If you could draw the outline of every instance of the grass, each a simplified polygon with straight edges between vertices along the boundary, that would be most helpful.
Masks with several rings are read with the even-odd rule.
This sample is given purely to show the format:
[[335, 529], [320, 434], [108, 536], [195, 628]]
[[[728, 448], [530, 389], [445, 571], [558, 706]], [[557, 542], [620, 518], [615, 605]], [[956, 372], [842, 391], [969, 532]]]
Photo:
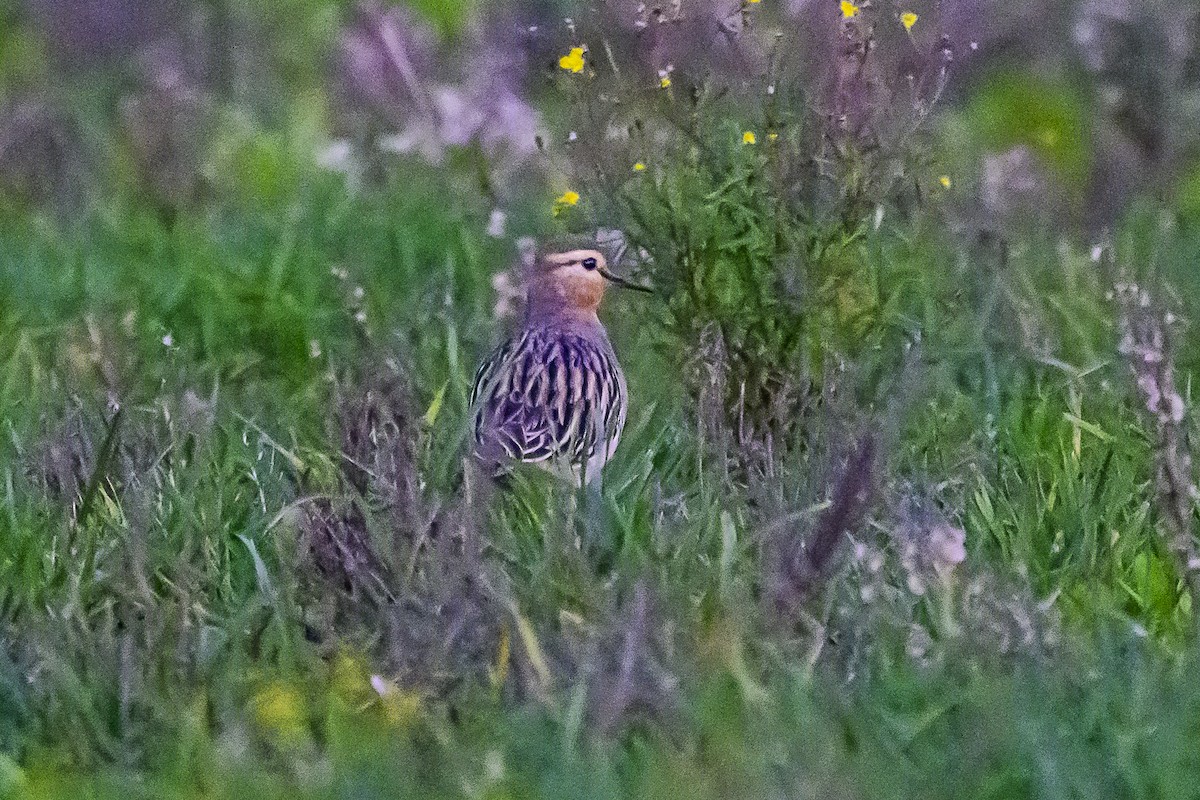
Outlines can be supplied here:
[[[340, 475], [344, 408], [393, 358], [405, 379], [392, 399], [419, 476], [418, 515], [449, 508], [471, 368], [491, 341], [489, 270], [508, 254], [483, 236], [480, 209], [446, 213], [417, 196], [387, 193], [349, 198], [332, 182], [311, 187], [282, 215], [233, 214], [166, 227], [122, 207], [81, 221], [75, 230], [16, 216], [2, 236], [4, 464], [0, 595], [5, 645], [0, 670], [0, 780], [12, 796], [306, 796], [673, 797], [684, 780], [692, 796], [1183, 796], [1195, 772], [1193, 615], [1155, 528], [1150, 439], [1126, 390], [1100, 281], [1084, 257], [1034, 245], [995, 274], [966, 259], [931, 257], [917, 238], [867, 262], [883, 308], [923, 332], [920, 381], [888, 446], [878, 502], [851, 536], [866, 548], [829, 576], [801, 619], [777, 621], [760, 602], [775, 542], [811, 530], [847, 450], [873, 413], [853, 399], [833, 402], [807, 448], [776, 464], [771, 486], [741, 479], [712, 458], [731, 432], [689, 422], [687, 397], [660, 376], [674, 364], [636, 320], [635, 297], [613, 297], [609, 314], [634, 397], [629, 432], [600, 497], [584, 497], [573, 513], [564, 487], [523, 476], [460, 558], [441, 546], [417, 572], [399, 573], [397, 531], [429, 517], [395, 521], [376, 473], [361, 504], [384, 571], [422, 612], [375, 605], [323, 579], [304, 556], [303, 508], [316, 496], [353, 497]], [[905, 497], [922, 495], [966, 531], [967, 560], [919, 596], [907, 585], [897, 531]], [[887, 349], [863, 352], [845, 380], [850, 396], [868, 389]], [[458, 599], [478, 606], [456, 618], [436, 577], [486, 586]], [[1057, 344], [1052, 365], [1005, 325], [1015, 318]]]
[[[539, 473], [520, 473], [488, 504], [472, 502], [460, 479], [471, 375], [501, 331], [492, 278], [517, 258], [510, 240], [486, 236], [493, 201], [476, 190], [479, 152], [437, 169], [408, 160], [363, 187], [310, 166], [307, 150], [275, 132], [258, 144], [284, 176], [173, 215], [125, 190], [68, 219], [5, 200], [0, 218], [0, 798], [265, 798], [1188, 797], [1196, 794], [1200, 659], [1193, 603], [1164, 529], [1163, 436], [1118, 345], [1123, 313], [1110, 295], [1120, 267], [1177, 316], [1191, 318], [1197, 231], [1158, 205], [1134, 208], [1114, 231], [1108, 258], [1036, 219], [967, 238], [955, 225], [959, 189], [941, 189], [926, 155], [837, 138], [783, 85], [752, 125], [742, 99], [692, 84], [682, 65], [667, 90], [626, 67], [636, 103], [612, 103], [604, 83], [572, 84], [559, 126], [582, 110], [596, 130], [629, 125], [634, 134], [573, 155], [582, 202], [554, 223], [617, 225], [649, 257], [640, 269], [659, 295], [612, 292], [603, 312], [631, 387], [629, 426], [600, 491], [575, 491]], [[937, 143], [948, 150], [963, 130], [1008, 146], [1085, 116], [1073, 93], [1029, 131], [980, 129], [969, 104]], [[1180, 327], [1169, 351], [1186, 410], [1178, 430], [1193, 431], [1196, 332]], [[530, 182], [511, 196], [511, 229], [536, 231], [555, 194]], [[1023, 108], [1022, 81], [1005, 79], [974, 108]], [[1084, 144], [1067, 136], [1051, 156], [1076, 181]], [[819, 171], [808, 147], [833, 142]], [[747, 125], [761, 132], [753, 149], [739, 138]], [[897, 112], [906, 131], [917, 105]]]

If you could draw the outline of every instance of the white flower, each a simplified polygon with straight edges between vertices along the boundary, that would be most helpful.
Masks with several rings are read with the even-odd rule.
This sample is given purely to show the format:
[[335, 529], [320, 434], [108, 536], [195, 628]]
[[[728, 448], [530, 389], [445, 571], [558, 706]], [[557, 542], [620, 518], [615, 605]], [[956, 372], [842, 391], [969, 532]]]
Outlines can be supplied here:
[[966, 535], [963, 529], [952, 525], [946, 522], [941, 522], [933, 526], [929, 533], [929, 540], [928, 547], [933, 567], [939, 576], [945, 577], [949, 575], [957, 565], [963, 562], [966, 557], [965, 541]]
[[489, 237], [496, 238], [503, 238], [505, 234], [507, 218], [505, 212], [498, 208], [494, 208], [491, 212], [488, 225], [486, 232]]
[[353, 150], [351, 142], [347, 139], [338, 139], [331, 142], [323, 149], [318, 152], [316, 160], [319, 167], [344, 174], [349, 174], [357, 170], [358, 165], [353, 156]]

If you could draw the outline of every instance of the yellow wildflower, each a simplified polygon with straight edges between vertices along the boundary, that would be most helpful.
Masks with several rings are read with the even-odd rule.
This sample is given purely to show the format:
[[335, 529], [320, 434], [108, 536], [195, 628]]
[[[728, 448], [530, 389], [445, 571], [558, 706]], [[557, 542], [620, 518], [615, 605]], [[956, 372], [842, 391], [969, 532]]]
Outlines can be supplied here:
[[745, 1], [749, 4], [756, 4], [762, 1], [760, 0], [747, 0]]
[[344, 698], [353, 702], [359, 702], [370, 693], [367, 664], [356, 655], [342, 651], [334, 662], [331, 679], [332, 687], [337, 694]]
[[255, 721], [261, 729], [273, 735], [279, 743], [286, 745], [293, 745], [305, 740], [307, 732], [304, 701], [299, 692], [284, 683], [276, 681], [268, 685], [254, 695], [251, 704]]
[[768, 135], [768, 139], [773, 142], [778, 140], [779, 136], [778, 132], [770, 132]]
[[910, 31], [919, 19], [919, 15], [910, 11], [902, 13], [900, 19], [904, 27], [908, 31]]
[[555, 200], [553, 212], [556, 217], [564, 208], [577, 205], [581, 198], [579, 194], [572, 190], [567, 190]]
[[848, 0], [842, 0], [840, 7], [842, 15], [844, 19], [849, 19], [857, 15], [861, 8]]
[[580, 73], [584, 68], [585, 62], [584, 60], [585, 48], [581, 46], [577, 46], [572, 48], [568, 54], [563, 56], [559, 60], [559, 66], [563, 69], [573, 73]]
[[745, 131], [742, 136], [742, 140], [744, 144], [749, 145], [755, 145], [757, 141], [756, 134], [752, 131]]
[[633, 166], [633, 170], [636, 172], [644, 171], [646, 169], [646, 165], [642, 162], [638, 161]]
[[662, 76], [660, 79], [660, 88], [669, 88], [671, 85], [671, 81], [670, 77], [666, 76]]
[[381, 698], [381, 705], [384, 715], [388, 722], [397, 727], [409, 727], [419, 716], [421, 709], [421, 697], [414, 692], [396, 690]]
[[941, 186], [945, 189], [949, 189], [952, 185], [952, 181], [948, 175], [941, 175], [938, 179]]
[[372, 675], [370, 681], [379, 698], [379, 707], [385, 720], [393, 726], [405, 728], [410, 727], [418, 718], [421, 712], [422, 698], [417, 692], [404, 689], [380, 675]]

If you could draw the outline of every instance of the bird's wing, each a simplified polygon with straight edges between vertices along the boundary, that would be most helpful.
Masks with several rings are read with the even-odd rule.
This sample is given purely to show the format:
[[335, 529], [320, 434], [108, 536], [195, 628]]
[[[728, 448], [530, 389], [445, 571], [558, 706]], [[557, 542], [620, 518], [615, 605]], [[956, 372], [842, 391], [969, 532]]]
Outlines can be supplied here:
[[470, 400], [473, 410], [473, 423], [476, 454], [486, 462], [498, 463], [507, 458], [527, 462], [543, 461], [554, 455], [555, 449], [544, 407], [538, 403], [539, 386], [537, 360], [537, 337], [526, 332], [500, 345], [483, 363], [477, 372]]
[[509, 339], [498, 346], [482, 361], [475, 374], [469, 400], [469, 406], [474, 409], [481, 396], [486, 390], [489, 384], [494, 380], [499, 369], [513, 348], [515, 343], [514, 339]]

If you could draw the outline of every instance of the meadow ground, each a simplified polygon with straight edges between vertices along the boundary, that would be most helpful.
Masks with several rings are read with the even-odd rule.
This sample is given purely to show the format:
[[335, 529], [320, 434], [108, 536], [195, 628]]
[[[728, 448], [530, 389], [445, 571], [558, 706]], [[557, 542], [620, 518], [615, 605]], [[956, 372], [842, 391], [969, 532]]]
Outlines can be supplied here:
[[[1200, 587], [1190, 441], [1195, 431], [1197, 217], [1188, 190], [1142, 196], [1087, 233], [1081, 118], [1069, 91], [1003, 76], [930, 116], [943, 88], [877, 109], [842, 108], [870, 122], [855, 130], [813, 114], [778, 62], [745, 101], [717, 62], [657, 72], [631, 97], [628, 54], [581, 23], [573, 35], [554, 43], [544, 100], [557, 176], [494, 188], [480, 150], [462, 149], [438, 164], [392, 155], [357, 172], [318, 167], [304, 120], [252, 135], [226, 131], [202, 167], [217, 197], [180, 205], [122, 175], [116, 191], [80, 206], [4, 195], [0, 244], [0, 796], [20, 798], [824, 798], [1167, 798], [1196, 796], [1200, 764], [1200, 662], [1191, 587]], [[540, 473], [520, 473], [484, 508], [458, 482], [473, 369], [508, 324], [505, 273], [520, 257], [513, 233], [618, 228], [637, 257], [624, 266], [658, 294], [611, 293], [602, 314], [629, 378], [630, 424], [599, 491], [576, 491]], [[1040, 156], [1049, 177], [980, 205], [971, 159], [1000, 144], [1011, 159]], [[875, 42], [864, 9], [834, 21], [850, 43]], [[998, 134], [988, 127], [997, 115], [1032, 120]], [[935, 38], [929, 51], [934, 76], [946, 59]], [[509, 232], [497, 232], [496, 205], [507, 208]]]

